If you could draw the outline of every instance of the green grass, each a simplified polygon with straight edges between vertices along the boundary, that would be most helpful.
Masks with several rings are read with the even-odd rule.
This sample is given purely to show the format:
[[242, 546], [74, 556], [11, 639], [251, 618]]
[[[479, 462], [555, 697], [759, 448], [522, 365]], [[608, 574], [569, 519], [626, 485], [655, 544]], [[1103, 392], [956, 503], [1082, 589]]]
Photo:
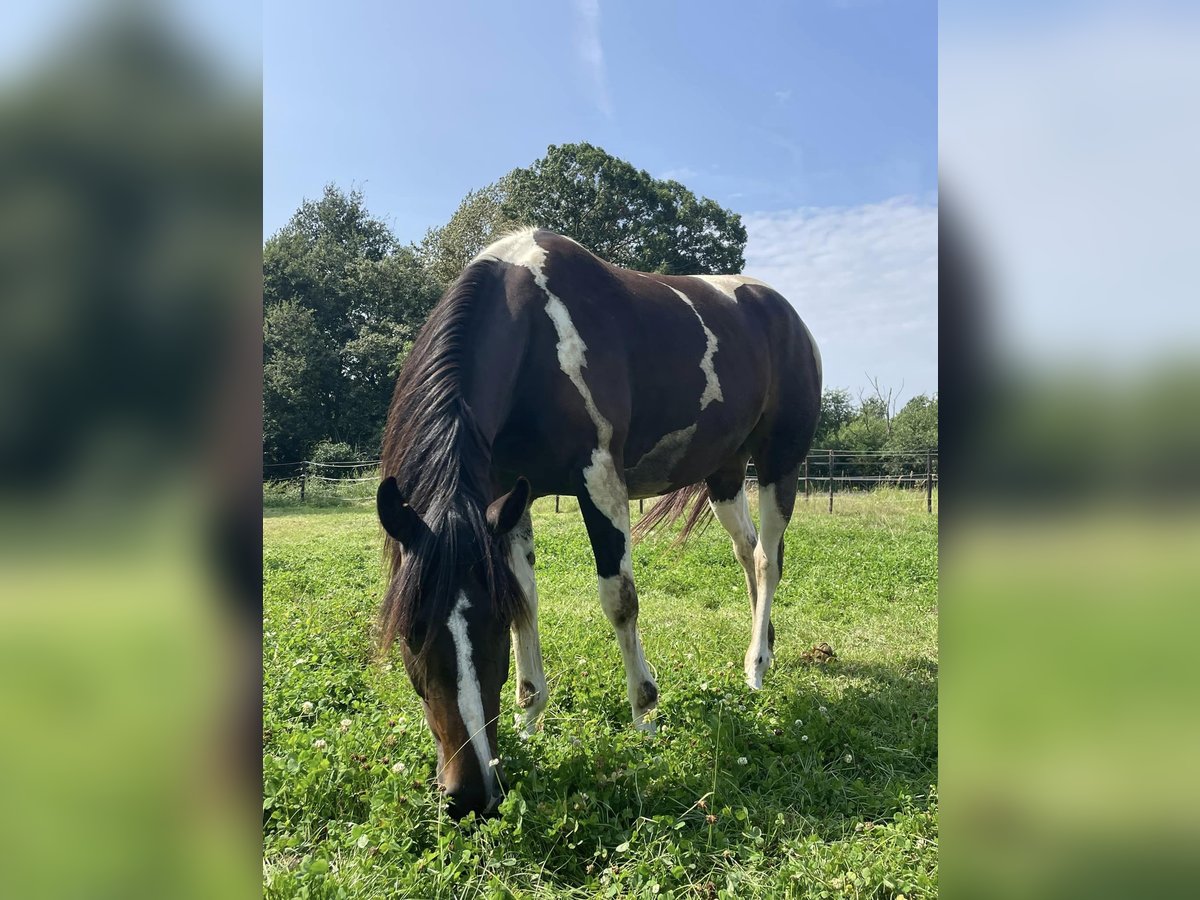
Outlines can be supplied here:
[[[641, 633], [661, 690], [656, 737], [631, 729], [618, 648], [598, 603], [593, 562], [574, 501], [539, 500], [534, 509], [541, 630], [550, 695], [544, 730], [523, 742], [514, 734], [511, 679], [505, 690], [499, 745], [511, 787], [495, 820], [452, 823], [431, 783], [435, 751], [404, 670], [371, 663], [370, 629], [383, 578], [378, 529], [370, 506], [269, 511], [264, 522], [264, 885], [268, 897], [750, 897], [929, 897], [937, 894], [937, 522], [914, 492], [880, 491], [867, 495], [840, 495], [832, 516], [820, 500], [799, 504], [787, 533], [786, 574], [775, 602], [776, 660], [758, 694], [744, 686], [740, 667], [751, 624], [743, 577], [724, 532], [715, 524], [679, 551], [661, 536], [634, 548]], [[839, 658], [824, 667], [805, 665], [799, 654], [821, 640], [833, 645]]]

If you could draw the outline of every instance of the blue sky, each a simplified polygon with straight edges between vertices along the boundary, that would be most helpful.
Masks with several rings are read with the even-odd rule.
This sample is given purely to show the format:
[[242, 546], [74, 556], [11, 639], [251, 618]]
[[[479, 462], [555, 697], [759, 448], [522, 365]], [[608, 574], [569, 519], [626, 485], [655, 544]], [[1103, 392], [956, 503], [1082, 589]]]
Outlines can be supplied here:
[[797, 306], [822, 346], [828, 384], [865, 388], [867, 372], [908, 395], [936, 390], [937, 3], [920, 0], [808, 0], [794, 3], [536, 2], [427, 4], [370, 2], [323, 3], [267, 0], [264, 7], [264, 234], [278, 230], [304, 198], [317, 196], [326, 182], [362, 187], [372, 211], [388, 220], [401, 240], [414, 240], [449, 217], [465, 193], [539, 157], [549, 144], [588, 140], [660, 177], [669, 176], [743, 214], [750, 232], [746, 271], [772, 282]]

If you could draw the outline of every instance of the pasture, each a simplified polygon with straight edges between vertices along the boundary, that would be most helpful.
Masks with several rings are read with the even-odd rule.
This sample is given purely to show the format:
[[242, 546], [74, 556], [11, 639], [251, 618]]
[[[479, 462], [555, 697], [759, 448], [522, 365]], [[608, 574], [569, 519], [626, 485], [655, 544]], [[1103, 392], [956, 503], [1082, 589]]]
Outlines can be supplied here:
[[[431, 783], [437, 756], [397, 652], [393, 667], [372, 662], [370, 633], [383, 579], [380, 533], [371, 504], [267, 508], [264, 520], [264, 887], [267, 897], [929, 897], [937, 894], [937, 518], [926, 513], [924, 493], [883, 490], [841, 496], [831, 516], [818, 498], [798, 504], [786, 536], [785, 574], [775, 602], [776, 660], [758, 694], [744, 686], [741, 666], [751, 623], [743, 576], [724, 531], [715, 522], [680, 551], [665, 534], [651, 537], [634, 550], [644, 645], [661, 691], [654, 737], [632, 730], [619, 649], [598, 602], [593, 559], [575, 501], [544, 498], [533, 505], [541, 630], [550, 697], [543, 730], [522, 742], [512, 726], [512, 680], [505, 686], [500, 745], [509, 787], [497, 819], [452, 823]], [[802, 653], [821, 641], [833, 646], [838, 658], [822, 665], [803, 660]]]

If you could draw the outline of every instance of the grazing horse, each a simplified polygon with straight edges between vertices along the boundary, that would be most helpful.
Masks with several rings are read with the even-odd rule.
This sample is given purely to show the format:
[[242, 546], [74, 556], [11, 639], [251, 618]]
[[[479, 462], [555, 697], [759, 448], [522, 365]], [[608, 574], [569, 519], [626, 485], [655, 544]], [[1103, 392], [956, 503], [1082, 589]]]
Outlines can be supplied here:
[[[746, 578], [752, 609], [751, 637], [744, 661], [746, 682], [757, 690], [772, 659], [771, 602], [782, 572], [784, 530], [792, 512], [799, 470], [817, 425], [821, 388], [821, 356], [793, 306], [763, 282], [737, 275], [671, 276], [634, 272], [608, 264], [568, 238], [543, 230], [523, 230], [498, 239], [472, 261], [433, 310], [398, 378], [384, 437], [377, 513], [387, 534], [391, 575], [380, 610], [379, 634], [384, 651], [399, 637], [406, 670], [420, 698], [438, 749], [438, 781], [449, 796], [451, 815], [490, 811], [499, 799], [497, 722], [511, 645], [515, 651], [517, 723], [526, 734], [548, 703], [539, 638], [530, 501], [543, 495], [576, 495], [595, 558], [601, 605], [617, 636], [634, 723], [649, 730], [659, 693], [637, 632], [638, 599], [632, 566], [629, 500], [675, 492], [646, 516], [658, 521], [693, 498], [699, 511], [705, 501], [729, 533]], [[759, 474], [760, 532], [756, 534], [743, 485], [750, 458]]]

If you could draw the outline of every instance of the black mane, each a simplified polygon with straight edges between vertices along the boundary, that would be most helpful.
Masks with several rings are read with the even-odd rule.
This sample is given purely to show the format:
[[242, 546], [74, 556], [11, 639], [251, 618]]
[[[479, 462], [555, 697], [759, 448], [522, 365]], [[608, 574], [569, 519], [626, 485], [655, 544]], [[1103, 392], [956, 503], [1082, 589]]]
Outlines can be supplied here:
[[462, 393], [462, 365], [471, 352], [466, 336], [476, 295], [491, 282], [495, 265], [485, 261], [470, 265], [439, 301], [418, 336], [398, 378], [383, 437], [381, 475], [394, 477], [405, 501], [420, 514], [429, 530], [407, 549], [390, 537], [385, 537], [391, 576], [380, 611], [380, 646], [385, 652], [398, 636], [409, 642], [417, 619], [421, 617], [431, 633], [446, 622], [452, 605], [452, 592], [466, 565], [479, 564], [497, 616], [509, 623], [525, 615], [525, 599], [507, 563], [508, 538], [497, 538], [486, 523], [485, 512], [491, 498], [488, 448]]

